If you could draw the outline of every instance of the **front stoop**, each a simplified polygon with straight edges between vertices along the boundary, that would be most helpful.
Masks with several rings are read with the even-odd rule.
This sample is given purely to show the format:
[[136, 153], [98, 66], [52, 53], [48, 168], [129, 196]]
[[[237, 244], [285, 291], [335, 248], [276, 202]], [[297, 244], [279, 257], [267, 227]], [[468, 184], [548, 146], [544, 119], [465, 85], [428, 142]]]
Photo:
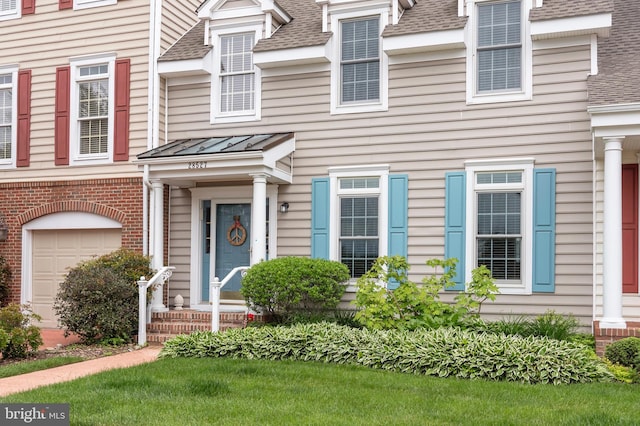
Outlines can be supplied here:
[[[180, 334], [189, 334], [195, 331], [201, 330], [202, 331], [211, 330], [211, 313], [207, 312], [192, 310], [183, 310], [179, 311], [174, 310], [166, 312], [152, 312], [151, 323], [147, 325], [147, 341], [151, 343], [162, 343]], [[242, 328], [246, 326], [247, 320], [247, 315], [243, 312], [224, 312], [220, 314], [220, 332], [230, 328]]]
[[627, 337], [640, 337], [640, 322], [626, 322], [626, 329], [601, 329], [599, 325], [599, 321], [594, 321], [594, 334], [596, 342], [596, 352], [599, 356], [603, 356], [607, 345]]

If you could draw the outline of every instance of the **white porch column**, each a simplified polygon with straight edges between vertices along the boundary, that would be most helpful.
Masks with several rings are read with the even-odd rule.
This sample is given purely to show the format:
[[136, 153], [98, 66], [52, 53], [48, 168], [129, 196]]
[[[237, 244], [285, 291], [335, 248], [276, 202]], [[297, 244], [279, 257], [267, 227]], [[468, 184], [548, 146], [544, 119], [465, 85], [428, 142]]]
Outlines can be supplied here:
[[251, 237], [252, 241], [251, 254], [251, 265], [258, 263], [266, 258], [266, 188], [267, 180], [266, 175], [261, 174], [257, 175], [252, 175], [253, 179], [253, 196], [251, 226]]
[[[152, 246], [150, 253], [152, 257], [151, 262], [152, 268], [157, 271], [163, 267], [164, 249], [164, 201], [163, 197], [164, 193], [164, 187], [162, 182], [158, 181], [152, 181], [152, 193], [153, 207], [152, 212], [153, 214], [151, 232], [153, 236], [151, 239]], [[156, 312], [168, 311], [163, 302], [163, 284], [156, 286], [152, 294], [151, 309]]]
[[604, 138], [604, 213], [603, 254], [603, 316], [600, 321], [600, 328], [626, 328], [626, 324], [622, 316], [622, 144], [623, 137]]

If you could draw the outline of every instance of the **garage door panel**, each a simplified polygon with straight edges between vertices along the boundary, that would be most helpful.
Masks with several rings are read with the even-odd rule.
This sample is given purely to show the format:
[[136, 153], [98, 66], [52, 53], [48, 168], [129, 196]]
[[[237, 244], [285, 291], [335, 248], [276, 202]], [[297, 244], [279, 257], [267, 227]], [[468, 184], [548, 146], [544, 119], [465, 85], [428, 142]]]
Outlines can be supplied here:
[[32, 304], [34, 312], [43, 317], [40, 327], [57, 327], [57, 321], [53, 308], [53, 303], [59, 287], [59, 283], [63, 281], [70, 268], [74, 267], [80, 262], [118, 249], [121, 245], [121, 229], [83, 230], [40, 230], [32, 232]]

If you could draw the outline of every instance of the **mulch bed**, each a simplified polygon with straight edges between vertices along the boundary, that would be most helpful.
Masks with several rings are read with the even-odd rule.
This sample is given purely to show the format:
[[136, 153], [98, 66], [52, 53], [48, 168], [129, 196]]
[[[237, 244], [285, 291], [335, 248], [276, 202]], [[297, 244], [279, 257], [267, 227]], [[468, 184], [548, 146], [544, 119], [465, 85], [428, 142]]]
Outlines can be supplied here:
[[41, 350], [26, 359], [6, 359], [0, 358], [0, 367], [11, 364], [21, 362], [25, 362], [56, 357], [69, 356], [74, 356], [83, 358], [84, 360], [88, 360], [136, 350], [136, 345], [132, 344], [119, 346], [93, 345], [73, 344], [72, 345], [46, 349]]

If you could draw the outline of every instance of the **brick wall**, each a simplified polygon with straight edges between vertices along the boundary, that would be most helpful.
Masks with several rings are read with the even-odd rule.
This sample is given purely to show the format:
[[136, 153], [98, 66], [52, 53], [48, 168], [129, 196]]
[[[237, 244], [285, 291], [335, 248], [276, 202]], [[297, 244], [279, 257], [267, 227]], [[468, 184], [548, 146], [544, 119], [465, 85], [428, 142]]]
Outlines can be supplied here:
[[9, 302], [20, 302], [22, 235], [22, 226], [30, 221], [49, 214], [61, 212], [85, 212], [97, 214], [117, 221], [122, 224], [122, 247], [142, 252], [143, 231], [142, 178], [117, 178], [113, 179], [97, 179], [74, 181], [0, 183], [0, 214], [4, 215], [9, 231], [8, 241], [0, 242], [0, 255], [6, 259], [12, 271]]
[[601, 329], [598, 321], [594, 321], [594, 334], [596, 342], [596, 352], [599, 356], [603, 356], [606, 346], [609, 344], [627, 337], [640, 337], [640, 322], [626, 322], [627, 329]]

